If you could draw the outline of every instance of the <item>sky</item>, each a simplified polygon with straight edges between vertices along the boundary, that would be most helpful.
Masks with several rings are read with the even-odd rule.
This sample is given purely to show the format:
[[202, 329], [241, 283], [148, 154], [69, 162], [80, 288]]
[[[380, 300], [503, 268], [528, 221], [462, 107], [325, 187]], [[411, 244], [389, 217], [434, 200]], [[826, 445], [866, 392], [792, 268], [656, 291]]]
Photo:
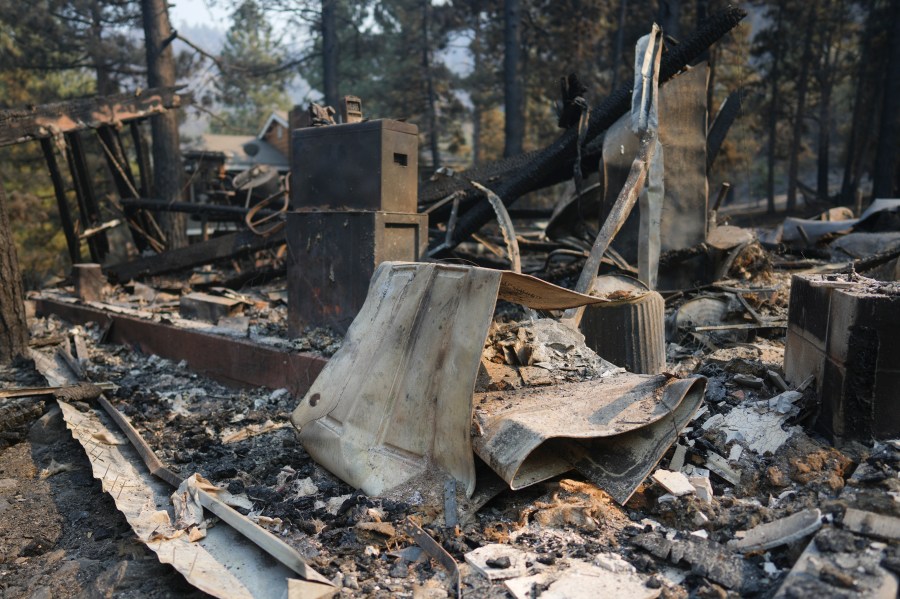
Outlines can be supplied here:
[[196, 27], [205, 26], [224, 31], [228, 28], [229, 22], [228, 16], [229, 12], [221, 0], [214, 4], [208, 0], [175, 0], [170, 5], [170, 20], [175, 28], [187, 26], [192, 26]]

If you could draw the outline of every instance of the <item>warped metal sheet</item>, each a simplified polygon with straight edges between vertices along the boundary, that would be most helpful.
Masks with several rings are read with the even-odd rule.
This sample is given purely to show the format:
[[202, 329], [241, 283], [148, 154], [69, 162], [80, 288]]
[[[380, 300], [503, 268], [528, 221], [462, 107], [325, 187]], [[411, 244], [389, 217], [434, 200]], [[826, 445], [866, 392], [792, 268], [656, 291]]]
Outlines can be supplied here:
[[673, 380], [666, 388], [665, 393], [674, 397], [682, 397], [681, 401], [671, 413], [649, 425], [616, 436], [586, 440], [573, 440], [567, 443], [565, 450], [569, 460], [578, 471], [609, 494], [616, 502], [625, 504], [640, 484], [653, 470], [687, 424], [694, 416], [703, 400], [707, 380], [701, 376], [680, 380]]
[[652, 468], [699, 406], [705, 387], [705, 378], [675, 379], [662, 375], [652, 376], [622, 373], [605, 379], [565, 384], [554, 387], [524, 388], [506, 392], [492, 392], [475, 394], [476, 420], [482, 433], [474, 438], [475, 452], [515, 489], [522, 488], [577, 467], [617, 500], [624, 502]]
[[[174, 526], [175, 516], [170, 505], [171, 487], [146, 472], [136, 452], [115, 426], [106, 424], [106, 417], [96, 410], [84, 413], [60, 400], [59, 404], [67, 427], [75, 438], [85, 449], [90, 460], [93, 476], [100, 480], [104, 491], [109, 493], [139, 539], [156, 554], [160, 562], [170, 564], [184, 576], [190, 584], [211, 595], [226, 599], [279, 599], [287, 594], [287, 580], [295, 576], [291, 570], [249, 544], [237, 531], [225, 525], [209, 528], [206, 538], [193, 542]], [[97, 439], [116, 442], [110, 445]]]
[[[297, 564], [290, 568], [256, 546], [240, 531], [224, 522], [207, 529], [205, 537], [193, 541], [185, 531], [177, 527], [177, 516], [171, 505], [171, 487], [152, 474], [138, 451], [102, 410], [92, 409], [83, 412], [62, 400], [57, 400], [64, 420], [73, 437], [85, 449], [94, 477], [100, 480], [103, 491], [109, 494], [139, 539], [156, 554], [160, 562], [171, 564], [193, 586], [213, 596], [225, 599], [282, 599], [288, 596], [290, 582], [298, 573], [311, 579], [300, 583], [323, 593], [333, 590], [327, 581], [304, 563], [297, 553]], [[38, 369], [51, 385], [64, 385], [72, 382], [73, 375], [58, 359], [33, 350], [31, 354]]]
[[[579, 294], [530, 277], [504, 271], [453, 265], [385, 262], [377, 269], [362, 310], [352, 324], [343, 343], [290, 417], [308, 453], [319, 463], [350, 484], [374, 496], [408, 483], [423, 484], [425, 474], [440, 469], [461, 481], [470, 498], [476, 482], [471, 430], [474, 384], [497, 296], [535, 308], [563, 308], [594, 303], [614, 303], [607, 299]], [[503, 407], [495, 401], [493, 413], [479, 402], [478, 422], [486, 434], [476, 438], [475, 450], [512, 488], [519, 488], [571, 469], [573, 459], [582, 459], [580, 447], [560, 445], [559, 439], [614, 437], [645, 427], [672, 414], [691, 391], [691, 414], [702, 398], [705, 379], [678, 381], [666, 377], [624, 373], [597, 381], [546, 388], [528, 388], [504, 395]], [[657, 461], [668, 445], [659, 450], [657, 442], [669, 432], [658, 432], [650, 451], [644, 447], [634, 452]], [[477, 395], [476, 400], [487, 401], [498, 394]]]
[[530, 308], [542, 310], [564, 309], [596, 304], [613, 305], [632, 302], [633, 298], [618, 300], [609, 299], [605, 297], [587, 295], [549, 283], [533, 276], [509, 271], [499, 271], [502, 273], [498, 295], [499, 299], [521, 304]]
[[318, 462], [350, 484], [370, 494], [380, 494], [424, 472], [433, 463], [464, 483], [469, 496], [475, 491], [475, 469], [470, 437], [471, 401], [480, 358], [500, 284], [501, 271], [437, 264], [411, 264], [384, 262], [377, 270], [362, 309], [351, 325], [341, 348], [329, 361], [291, 417], [309, 454]]
[[476, 476], [470, 432], [473, 392], [484, 343], [498, 296], [534, 308], [561, 308], [610, 301], [573, 292], [527, 275], [466, 266], [418, 263], [384, 262], [376, 269], [365, 303], [349, 329], [341, 349], [331, 358], [291, 417], [310, 456], [347, 482], [369, 494], [380, 494], [422, 474], [434, 465], [464, 483], [467, 497], [474, 493]]

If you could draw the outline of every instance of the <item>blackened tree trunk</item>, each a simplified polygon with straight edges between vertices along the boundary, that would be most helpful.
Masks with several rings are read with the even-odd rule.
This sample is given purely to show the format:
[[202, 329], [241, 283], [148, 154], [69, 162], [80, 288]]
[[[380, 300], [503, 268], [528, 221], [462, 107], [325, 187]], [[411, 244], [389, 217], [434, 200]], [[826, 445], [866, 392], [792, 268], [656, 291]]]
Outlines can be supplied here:
[[[154, 197], [171, 202], [181, 201], [182, 196], [183, 170], [179, 144], [178, 126], [176, 113], [170, 110], [151, 118]], [[171, 44], [173, 37], [168, 15], [166, 0], [141, 0], [142, 17], [145, 41], [148, 71], [148, 84], [150, 88], [174, 86], [176, 82], [175, 60]], [[168, 250], [187, 246], [186, 215], [182, 213], [167, 212], [160, 214]]]
[[0, 364], [6, 364], [16, 357], [27, 353], [28, 337], [28, 330], [23, 299], [24, 295], [13, 236], [8, 216], [5, 191], [0, 182]]
[[[472, 112], [473, 127], [472, 160], [473, 166], [477, 166], [481, 159], [481, 143], [483, 111], [481, 92], [478, 90], [471, 94], [473, 107]], [[470, 48], [473, 58], [474, 65], [473, 72], [479, 74], [482, 70], [482, 56], [483, 52], [481, 44], [482, 35], [482, 28], [480, 10], [480, 5], [475, 8], [475, 19], [473, 25], [473, 39]]]
[[103, 44], [103, 16], [98, 2], [93, 2], [91, 6], [91, 32], [92, 42], [88, 49], [91, 54], [91, 58], [96, 74], [96, 91], [98, 96], [112, 95], [118, 92], [118, 86], [113, 78]]
[[843, 40], [844, 4], [841, 0], [836, 6], [830, 2], [824, 7], [823, 16], [824, 21], [820, 27], [823, 37], [822, 41], [818, 44], [821, 49], [816, 76], [819, 88], [817, 172], [817, 195], [822, 201], [830, 198], [829, 182], [830, 160], [831, 104], [835, 81], [838, 56], [842, 53], [841, 47]]
[[770, 215], [775, 213], [775, 169], [777, 149], [777, 128], [780, 105], [780, 94], [779, 81], [783, 47], [781, 38], [784, 13], [784, 4], [783, 0], [778, 5], [778, 10], [776, 22], [776, 43], [772, 55], [772, 69], [769, 75], [771, 87], [770, 92], [770, 101], [768, 119], [767, 175], [766, 189], [767, 197], [767, 211]]
[[809, 72], [812, 60], [812, 43], [816, 20], [816, 4], [811, 2], [807, 17], [807, 23], [803, 39], [803, 52], [798, 76], [796, 105], [794, 114], [792, 134], [789, 151], [788, 185], [787, 196], [787, 211], [791, 212], [796, 209], [797, 183], [799, 168], [799, 155], [805, 116], [806, 98], [808, 86]]
[[429, 31], [430, 23], [429, 9], [431, 4], [431, 0], [421, 0], [422, 20], [422, 63], [423, 75], [426, 86], [427, 113], [429, 121], [429, 141], [432, 158], [432, 166], [435, 170], [441, 166], [439, 146], [439, 135], [437, 118], [436, 99], [434, 88], [433, 74], [431, 66]]
[[830, 162], [829, 155], [830, 145], [831, 114], [830, 107], [832, 91], [832, 83], [830, 78], [824, 82], [820, 89], [819, 120], [818, 152], [817, 159], [817, 196], [824, 201], [829, 199], [829, 172]]
[[504, 94], [505, 116], [505, 134], [504, 157], [517, 155], [523, 152], [525, 124], [524, 120], [523, 85], [520, 71], [521, 37], [521, 17], [519, 0], [504, 0]]
[[897, 149], [900, 132], [900, 1], [893, 3], [893, 14], [892, 25], [889, 36], [889, 62], [884, 74], [884, 93], [881, 114], [881, 125], [879, 130], [873, 178], [873, 194], [875, 198], [894, 197], [897, 183]]
[[678, 39], [680, 32], [680, 24], [681, 0], [659, 0], [657, 19], [665, 35], [670, 36], [675, 39]]
[[321, 27], [323, 58], [323, 81], [325, 104], [337, 109], [339, 101], [338, 80], [338, 53], [336, 11], [336, 0], [322, 0], [321, 5], [322, 16], [321, 21]]
[[864, 105], [868, 104], [866, 93], [871, 73], [870, 65], [871, 57], [871, 42], [876, 24], [876, 8], [873, 2], [869, 8], [865, 29], [860, 40], [860, 48], [854, 94], [851, 127], [847, 137], [847, 143], [844, 155], [844, 166], [840, 198], [843, 204], [849, 204], [856, 196], [855, 172], [861, 162], [859, 158], [863, 153], [863, 146], [860, 142], [861, 122], [864, 116]]
[[619, 11], [614, 46], [614, 50], [612, 62], [612, 78], [611, 89], [616, 89], [618, 84], [619, 73], [623, 59], [624, 39], [625, 27], [627, 12], [627, 0], [620, 0]]

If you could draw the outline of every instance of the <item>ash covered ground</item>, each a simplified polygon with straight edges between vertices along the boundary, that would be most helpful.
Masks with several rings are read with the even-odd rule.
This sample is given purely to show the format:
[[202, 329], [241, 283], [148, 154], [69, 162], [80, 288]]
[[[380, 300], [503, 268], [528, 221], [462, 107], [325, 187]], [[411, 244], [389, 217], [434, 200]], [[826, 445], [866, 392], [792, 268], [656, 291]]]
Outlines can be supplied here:
[[[466, 562], [466, 554], [481, 547], [500, 545], [510, 551], [519, 576], [535, 576], [532, 591], [539, 596], [560, 573], [590, 566], [638, 580], [646, 596], [681, 597], [770, 596], [799, 557], [809, 537], [743, 556], [728, 545], [756, 526], [809, 509], [819, 509], [823, 522], [839, 524], [848, 505], [877, 505], [881, 513], [899, 515], [896, 468], [900, 452], [891, 444], [874, 447], [851, 445], [839, 451], [805, 429], [815, 398], [810, 390], [794, 391], [786, 405], [778, 379], [784, 346], [776, 331], [760, 337], [684, 334], [668, 346], [669, 370], [681, 375], [696, 373], [708, 377], [706, 402], [659, 465], [709, 479], [712, 497], [695, 492], [675, 497], [650, 477], [623, 507], [574, 472], [517, 492], [502, 491], [467, 522], [453, 529], [440, 526], [435, 509], [412, 494], [402, 501], [364, 496], [315, 463], [304, 450], [287, 418], [300, 399], [283, 390], [229, 388], [191, 372], [184, 364], [137, 353], [126, 347], [99, 343], [101, 329], [92, 325], [78, 330], [88, 342], [87, 379], [117, 385], [107, 398], [132, 422], [168, 467], [186, 477], [196, 472], [253, 504], [243, 512], [293, 546], [346, 596], [444, 597], [452, 593], [448, 573], [415, 546], [402, 524], [409, 517], [420, 523], [460, 564], [463, 594], [475, 597], [508, 597], [503, 577], [491, 581]], [[141, 545], [91, 473], [85, 455], [65, 429], [52, 398], [34, 409], [43, 414], [5, 430], [0, 458], [0, 586], [4, 597], [156, 596], [200, 594]], [[821, 551], [857, 555], [884, 550], [886, 568], [897, 562], [895, 546], [836, 530], [819, 543]], [[775, 451], [753, 451], [776, 441], [733, 434], [743, 412], [773, 415], [783, 441]], [[787, 279], [774, 279], [766, 293], [743, 296], [768, 318], [784, 317]], [[858, 572], [820, 578], [802, 588], [835, 595], [860, 592]], [[492, 331], [485, 354], [502, 363], [502, 340], [517, 337], [516, 313], [505, 313]], [[33, 340], [66, 342], [71, 326], [52, 317], [32, 322]], [[26, 361], [2, 371], [3, 387], [39, 386], [41, 378]], [[849, 478], [860, 463], [872, 470], [845, 493]], [[724, 472], [709, 469], [710, 454], [725, 458]], [[333, 341], [305, 341], [302, 346], [335, 349]], [[251, 314], [255, 325], [269, 333], [259, 322], [272, 311]], [[670, 314], [680, 305], [678, 298], [668, 306]]]

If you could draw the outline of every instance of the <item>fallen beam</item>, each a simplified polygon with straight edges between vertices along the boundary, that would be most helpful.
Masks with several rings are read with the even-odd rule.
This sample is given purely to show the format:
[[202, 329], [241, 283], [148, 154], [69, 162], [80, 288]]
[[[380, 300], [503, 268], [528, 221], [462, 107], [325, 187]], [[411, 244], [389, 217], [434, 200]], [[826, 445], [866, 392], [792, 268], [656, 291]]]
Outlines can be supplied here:
[[743, 88], [739, 88], [728, 96], [721, 106], [708, 130], [707, 139], [707, 172], [711, 169], [714, 162], [731, 126], [739, 115], [744, 105], [744, 98], [745, 92]]
[[104, 125], [118, 126], [122, 123], [155, 115], [191, 102], [191, 94], [177, 94], [180, 87], [166, 87], [101, 97], [86, 98], [42, 105], [24, 109], [0, 110], [0, 147], [35, 140], [52, 137], [62, 134], [97, 128]]
[[[169, 202], [164, 200], [141, 198], [121, 199], [122, 206], [126, 208], [147, 209], [156, 212], [175, 212], [216, 216], [236, 217], [235, 220], [241, 220], [250, 210], [242, 206], [238, 206], [189, 202]], [[257, 211], [258, 215], [262, 216], [279, 213], [277, 210], [264, 210]]]
[[328, 360], [323, 357], [266, 346], [249, 341], [185, 329], [170, 325], [47, 298], [35, 299], [37, 316], [55, 315], [74, 324], [96, 322], [103, 326], [109, 324], [108, 341], [129, 346], [143, 353], [152, 354], [175, 361], [185, 360], [192, 370], [224, 383], [239, 386], [260, 386], [272, 389], [286, 388], [295, 396], [303, 396]]
[[[563, 134], [553, 143], [537, 153], [533, 158], [511, 175], [497, 182], [482, 182], [491, 188], [507, 206], [526, 193], [566, 180], [572, 176], [572, 170], [577, 152], [578, 132], [573, 128]], [[680, 44], [669, 49], [661, 61], [659, 80], [660, 84], [675, 76], [687, 65], [696, 59], [715, 42], [738, 25], [747, 13], [738, 7], [730, 6], [706, 21]], [[602, 148], [602, 133], [631, 108], [632, 87], [630, 83], [616, 90], [591, 111], [586, 138], [588, 142], [582, 152], [582, 163], [600, 155]], [[469, 210], [461, 214], [445, 252], [465, 240], [493, 218], [494, 212], [488, 202], [478, 202]], [[480, 192], [473, 189], [467, 191], [461, 206], [470, 198], [480, 196]]]
[[283, 230], [268, 236], [261, 236], [249, 231], [238, 232], [156, 255], [108, 267], [103, 270], [113, 281], [125, 282], [143, 277], [168, 273], [210, 263], [216, 260], [227, 258], [236, 258], [253, 252], [270, 248], [286, 242]]

